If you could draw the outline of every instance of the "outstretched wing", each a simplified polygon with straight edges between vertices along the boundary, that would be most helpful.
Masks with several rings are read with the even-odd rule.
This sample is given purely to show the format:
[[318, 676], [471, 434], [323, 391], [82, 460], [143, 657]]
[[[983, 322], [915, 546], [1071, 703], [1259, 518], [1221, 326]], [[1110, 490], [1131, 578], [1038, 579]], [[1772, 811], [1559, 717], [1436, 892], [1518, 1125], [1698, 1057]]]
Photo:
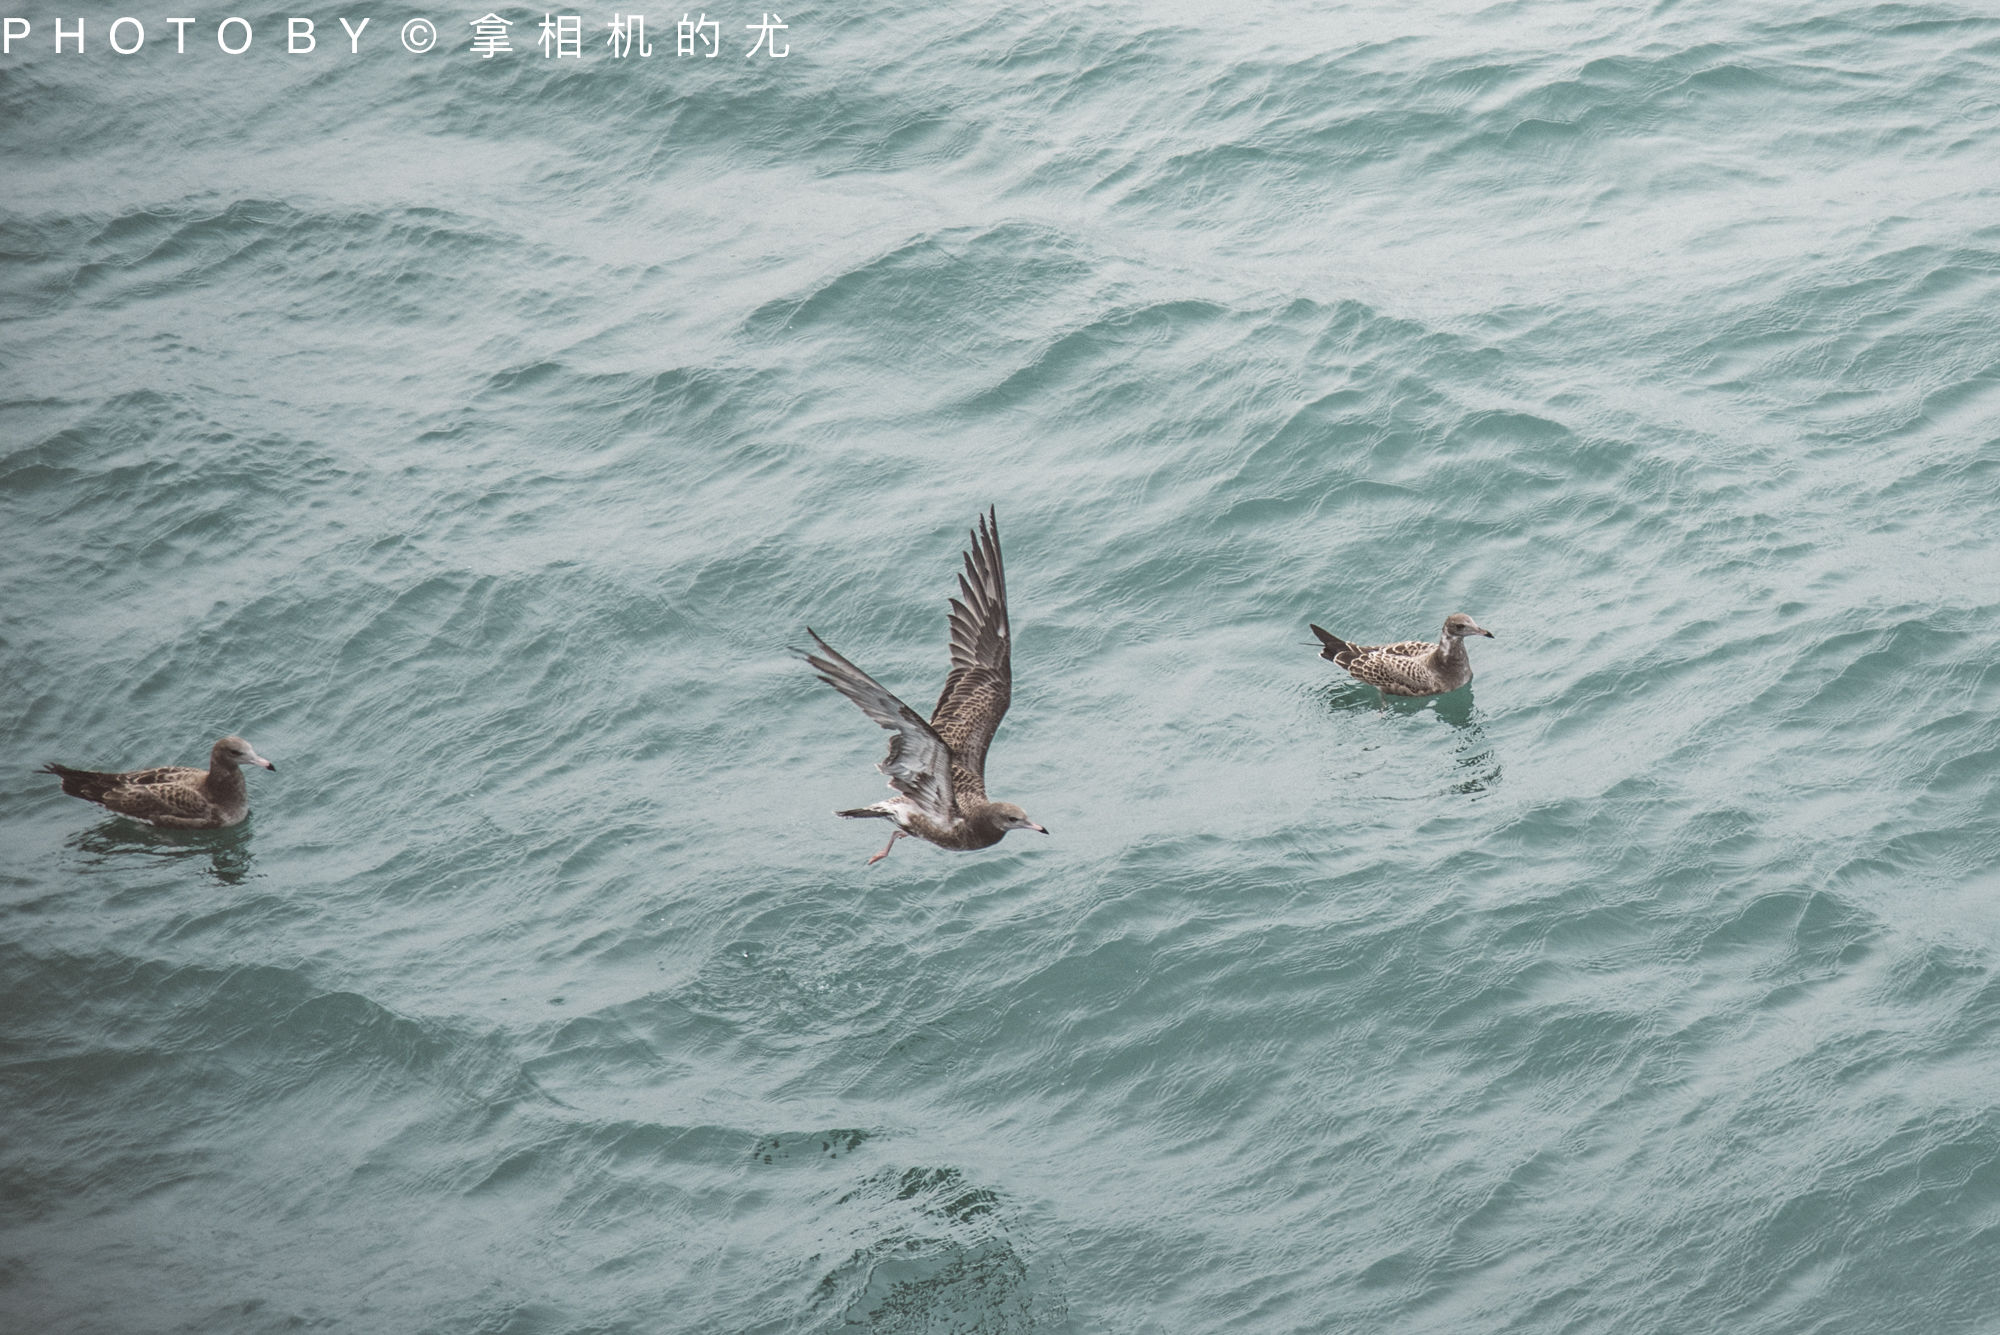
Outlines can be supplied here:
[[952, 779], [960, 796], [985, 797], [983, 771], [987, 748], [1011, 701], [1011, 642], [1003, 567], [995, 514], [991, 508], [974, 532], [959, 580], [960, 596], [951, 600], [950, 629], [951, 669], [932, 715], [931, 726], [948, 746], [954, 761]]
[[869, 718], [891, 733], [888, 756], [877, 768], [888, 776], [890, 787], [914, 802], [937, 824], [949, 826], [957, 821], [952, 774], [952, 753], [944, 740], [902, 701], [807, 628], [820, 653], [804, 655], [806, 661], [822, 679], [856, 704]]

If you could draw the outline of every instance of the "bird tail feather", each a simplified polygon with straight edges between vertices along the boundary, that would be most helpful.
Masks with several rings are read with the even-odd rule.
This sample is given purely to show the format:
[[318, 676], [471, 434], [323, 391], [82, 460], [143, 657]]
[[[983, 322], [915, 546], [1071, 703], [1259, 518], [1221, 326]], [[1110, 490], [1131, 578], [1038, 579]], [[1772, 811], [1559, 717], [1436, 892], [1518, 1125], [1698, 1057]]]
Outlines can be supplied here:
[[67, 794], [93, 801], [97, 801], [118, 784], [120, 776], [113, 773], [81, 770], [49, 762], [40, 772], [55, 775], [61, 780], [63, 791]]
[[1323, 647], [1320, 656], [1324, 659], [1338, 663], [1352, 656], [1356, 650], [1354, 646], [1317, 625], [1309, 623], [1309, 628], [1321, 642]]

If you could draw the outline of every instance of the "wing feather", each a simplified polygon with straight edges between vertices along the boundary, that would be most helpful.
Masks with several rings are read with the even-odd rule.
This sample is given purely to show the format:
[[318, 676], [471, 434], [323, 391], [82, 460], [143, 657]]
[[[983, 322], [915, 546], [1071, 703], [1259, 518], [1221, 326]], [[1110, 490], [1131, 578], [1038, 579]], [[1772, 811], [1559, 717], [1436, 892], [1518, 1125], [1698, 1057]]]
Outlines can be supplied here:
[[932, 715], [931, 727], [948, 747], [953, 758], [952, 778], [959, 797], [985, 797], [984, 764], [989, 744], [1011, 701], [1011, 640], [1003, 565], [995, 511], [991, 507], [972, 534], [949, 619], [951, 669]]
[[183, 784], [193, 783], [197, 784], [207, 777], [208, 770], [191, 767], [169, 766], [129, 772], [116, 776], [123, 785]]
[[1400, 657], [1421, 658], [1437, 647], [1434, 641], [1414, 640], [1379, 646], [1359, 646], [1356, 651], [1358, 656], [1364, 656], [1381, 654]]
[[888, 778], [890, 787], [916, 803], [933, 821], [949, 826], [958, 819], [952, 776], [952, 753], [946, 742], [902, 701], [807, 628], [820, 653], [802, 655], [821, 678], [857, 705], [866, 716], [891, 733], [887, 757], [877, 766]]
[[203, 792], [183, 782], [154, 781], [135, 784], [123, 784], [104, 793], [98, 800], [106, 808], [132, 817], [178, 825], [203, 826], [218, 823], [218, 813], [214, 804]]
[[[1389, 694], [1415, 696], [1437, 693], [1441, 681], [1428, 658], [1435, 646], [1425, 642], [1410, 642], [1403, 645], [1385, 647], [1357, 657], [1346, 666], [1350, 675]], [[1418, 653], [1403, 652], [1414, 648]]]

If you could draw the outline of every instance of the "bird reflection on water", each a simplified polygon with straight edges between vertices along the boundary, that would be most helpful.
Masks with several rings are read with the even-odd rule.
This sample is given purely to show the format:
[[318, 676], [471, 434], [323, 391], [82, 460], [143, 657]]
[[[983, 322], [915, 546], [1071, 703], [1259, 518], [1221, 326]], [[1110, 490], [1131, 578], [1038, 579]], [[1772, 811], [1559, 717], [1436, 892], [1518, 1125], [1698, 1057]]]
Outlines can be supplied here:
[[[1310, 688], [1310, 696], [1332, 717], [1374, 714], [1386, 724], [1419, 725], [1423, 715], [1431, 715], [1455, 732], [1451, 773], [1445, 786], [1422, 795], [1450, 793], [1480, 795], [1498, 786], [1503, 768], [1483, 727], [1483, 716], [1469, 687], [1439, 695], [1420, 698], [1386, 697], [1371, 687], [1349, 680], [1336, 680]], [[1403, 800], [1395, 795], [1381, 794], [1391, 800]]]
[[93, 864], [141, 855], [156, 858], [168, 863], [208, 861], [208, 871], [220, 884], [241, 885], [253, 869], [249, 835], [253, 818], [231, 827], [211, 830], [177, 830], [154, 827], [118, 817], [69, 836], [67, 845]]

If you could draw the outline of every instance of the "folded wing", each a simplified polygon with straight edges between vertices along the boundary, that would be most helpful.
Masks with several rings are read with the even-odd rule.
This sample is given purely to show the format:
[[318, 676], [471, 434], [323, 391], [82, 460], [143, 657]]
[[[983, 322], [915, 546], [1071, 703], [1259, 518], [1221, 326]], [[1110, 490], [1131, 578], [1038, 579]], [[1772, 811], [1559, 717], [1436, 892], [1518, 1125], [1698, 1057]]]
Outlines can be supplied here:
[[[1389, 694], [1413, 696], [1435, 693], [1441, 684], [1428, 656], [1433, 646], [1426, 642], [1411, 642], [1377, 649], [1355, 658], [1346, 665], [1350, 675]], [[1403, 652], [1412, 649], [1419, 651], [1414, 653]]]
[[218, 812], [215, 804], [192, 783], [154, 782], [130, 783], [112, 789], [97, 800], [107, 808], [133, 817], [164, 824], [200, 827], [218, 823]]

